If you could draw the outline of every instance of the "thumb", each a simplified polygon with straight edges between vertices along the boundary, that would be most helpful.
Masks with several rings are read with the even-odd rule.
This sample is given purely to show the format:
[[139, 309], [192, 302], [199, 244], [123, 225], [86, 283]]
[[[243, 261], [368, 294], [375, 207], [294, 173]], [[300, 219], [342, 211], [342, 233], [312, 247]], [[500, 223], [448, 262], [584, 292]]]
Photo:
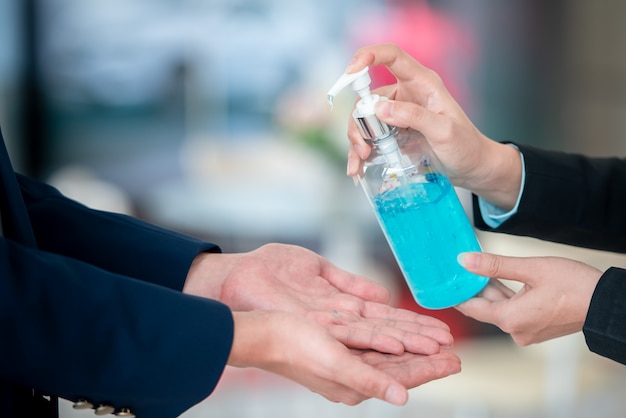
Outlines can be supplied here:
[[390, 403], [394, 405], [402, 406], [407, 403], [408, 397], [408, 393], [406, 388], [397, 382], [393, 382], [387, 386], [383, 400]]
[[341, 375], [336, 378], [338, 383], [358, 393], [366, 399], [372, 398], [376, 398], [398, 406], [404, 405], [408, 400], [408, 391], [406, 387], [389, 374], [370, 365], [365, 363], [351, 355], [344, 360], [343, 362]]
[[536, 278], [536, 269], [532, 267], [533, 262], [532, 258], [511, 257], [479, 252], [469, 252], [459, 254], [458, 261], [465, 269], [471, 272], [482, 276], [507, 280], [511, 280], [531, 285], [535, 284]]
[[404, 386], [387, 374], [381, 371], [372, 368], [373, 371], [370, 375], [354, 381], [353, 387], [358, 391], [368, 397], [380, 399], [394, 405], [401, 406], [407, 403], [408, 399], [408, 391]]
[[366, 301], [376, 302], [384, 304], [388, 303], [390, 299], [390, 294], [387, 288], [367, 278], [347, 271], [339, 268], [326, 260], [323, 260], [323, 266], [321, 276], [334, 286], [341, 292], [355, 296]]

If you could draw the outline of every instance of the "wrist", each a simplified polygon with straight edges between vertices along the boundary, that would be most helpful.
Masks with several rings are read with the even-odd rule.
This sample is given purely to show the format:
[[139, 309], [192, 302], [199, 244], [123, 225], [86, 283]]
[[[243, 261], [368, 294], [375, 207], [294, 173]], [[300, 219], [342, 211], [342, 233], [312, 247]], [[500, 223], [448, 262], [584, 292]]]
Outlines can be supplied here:
[[512, 210], [516, 205], [522, 185], [522, 174], [523, 170], [521, 153], [516, 147], [500, 143], [494, 141], [490, 141], [490, 150], [486, 153], [487, 157], [484, 166], [485, 171], [479, 176], [476, 182], [468, 187], [471, 191], [490, 203], [506, 211]]
[[227, 255], [219, 253], [204, 252], [198, 254], [191, 263], [183, 288], [183, 293], [194, 295], [221, 301], [221, 292], [225, 275], [222, 271], [223, 269], [220, 260]]
[[249, 367], [266, 368], [268, 364], [277, 361], [276, 356], [278, 355], [274, 345], [276, 339], [273, 334], [277, 328], [273, 323], [275, 315], [266, 311], [253, 311], [251, 312], [233, 312], [234, 326], [234, 331], [233, 342], [227, 364], [231, 366], [240, 368]]

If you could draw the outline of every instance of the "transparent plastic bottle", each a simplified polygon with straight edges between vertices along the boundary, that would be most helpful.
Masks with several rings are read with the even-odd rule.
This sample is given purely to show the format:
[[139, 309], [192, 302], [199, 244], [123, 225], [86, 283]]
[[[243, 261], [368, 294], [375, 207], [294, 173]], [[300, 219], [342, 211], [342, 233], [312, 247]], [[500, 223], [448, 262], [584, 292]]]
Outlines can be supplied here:
[[370, 94], [369, 87], [371, 82], [367, 68], [357, 73], [343, 75], [328, 93], [330, 104], [336, 94], [347, 85], [351, 85], [361, 98], [353, 112], [353, 116], [365, 139], [373, 147], [370, 156], [364, 163], [359, 179], [361, 185], [371, 203], [381, 227], [416, 302], [424, 308], [441, 309], [454, 306], [474, 296], [482, 290], [488, 282], [488, 278], [472, 274], [457, 263], [458, 253], [482, 251], [473, 228], [443, 167], [425, 138], [417, 131], [392, 127], [378, 120], [375, 115], [375, 103], [386, 98]]

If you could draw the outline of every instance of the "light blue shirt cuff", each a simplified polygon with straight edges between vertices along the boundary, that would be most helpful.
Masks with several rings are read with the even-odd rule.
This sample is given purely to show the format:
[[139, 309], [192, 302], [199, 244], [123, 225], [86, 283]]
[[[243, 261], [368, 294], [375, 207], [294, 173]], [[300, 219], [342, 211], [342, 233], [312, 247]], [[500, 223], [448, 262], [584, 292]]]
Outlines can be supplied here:
[[[520, 203], [525, 183], [525, 167], [523, 154], [520, 151], [520, 155], [522, 166], [522, 172], [520, 190], [514, 208], [509, 211], [506, 211], [499, 207], [479, 197], [478, 198], [478, 203], [482, 219], [489, 227], [494, 229], [498, 227], [512, 216], [516, 214]], [[516, 146], [511, 144], [510, 144], [512, 146]]]

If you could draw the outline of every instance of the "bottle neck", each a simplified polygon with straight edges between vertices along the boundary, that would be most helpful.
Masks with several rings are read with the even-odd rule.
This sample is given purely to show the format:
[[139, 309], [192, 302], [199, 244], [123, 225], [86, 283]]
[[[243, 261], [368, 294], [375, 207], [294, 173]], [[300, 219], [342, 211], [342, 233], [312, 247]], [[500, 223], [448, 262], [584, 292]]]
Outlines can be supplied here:
[[400, 132], [399, 128], [395, 127], [385, 124], [389, 128], [383, 133], [382, 131], [380, 135], [372, 137], [370, 136], [364, 136], [365, 141], [370, 145], [375, 148], [383, 148], [391, 142], [396, 142], [396, 135]]
[[394, 168], [402, 168], [406, 163], [396, 137], [394, 133], [398, 131], [396, 130], [391, 132], [385, 137], [376, 139], [372, 144], [373, 151], [377, 154], [383, 156], [388, 166]]
[[385, 138], [390, 135], [391, 135], [394, 128], [379, 120], [374, 113], [361, 113], [357, 107], [352, 114], [353, 118], [366, 141], [375, 141], [380, 138]]

